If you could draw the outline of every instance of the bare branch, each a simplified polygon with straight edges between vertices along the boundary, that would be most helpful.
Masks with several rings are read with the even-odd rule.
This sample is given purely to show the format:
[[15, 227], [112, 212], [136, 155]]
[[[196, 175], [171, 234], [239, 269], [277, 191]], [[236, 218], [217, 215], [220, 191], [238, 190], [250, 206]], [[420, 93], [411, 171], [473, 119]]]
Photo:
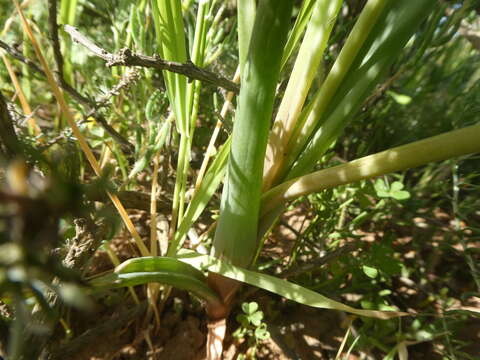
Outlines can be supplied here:
[[[128, 155], [134, 152], [134, 146], [112, 127], [108, 123], [101, 113], [100, 114], [97, 110], [105, 105], [98, 106], [96, 102], [81, 94], [75, 89], [63, 80], [63, 75], [59, 80], [59, 85], [74, 99], [85, 108], [86, 108], [88, 112], [87, 117], [95, 117], [96, 120], [112, 138], [120, 144], [122, 148]], [[33, 61], [23, 56], [22, 53], [6, 43], [0, 40], [0, 47], [13, 57], [25, 64], [38, 74], [45, 78], [46, 76], [42, 69]]]
[[12, 119], [6, 102], [2, 94], [0, 92], [0, 155], [3, 155], [6, 159], [11, 159], [21, 154], [21, 147], [19, 141], [15, 132]]
[[125, 138], [112, 127], [108, 123], [103, 116], [99, 113], [97, 111], [99, 107], [97, 103], [86, 98], [79, 93], [71, 86], [67, 82], [64, 77], [64, 62], [61, 50], [58, 33], [57, 12], [57, 0], [48, 0], [48, 10], [49, 12], [48, 19], [50, 38], [52, 44], [54, 57], [56, 65], [56, 79], [58, 84], [67, 91], [84, 106], [90, 108], [88, 116], [95, 116], [98, 122], [111, 137], [117, 141], [125, 152], [130, 153], [134, 152], [134, 146]]
[[63, 67], [64, 61], [62, 56], [61, 51], [58, 33], [57, 12], [57, 0], [48, 0], [48, 23], [51, 43], [52, 43], [55, 62], [57, 67], [56, 71], [57, 75], [57, 82], [62, 83], [65, 81], [63, 75]]
[[73, 41], [83, 45], [95, 55], [103, 59], [107, 62], [107, 66], [137, 66], [150, 68], [154, 68], [158, 70], [164, 70], [184, 75], [188, 78], [208, 83], [220, 87], [238, 94], [239, 90], [239, 86], [235, 83], [214, 73], [198, 67], [191, 62], [181, 63], [163, 60], [157, 56], [148, 56], [134, 53], [128, 48], [121, 49], [118, 53], [113, 54], [100, 47], [88, 38], [82, 34], [75, 28], [69, 25], [64, 25], [64, 30], [72, 37]]
[[22, 53], [13, 47], [9, 45], [1, 40], [0, 41], [0, 48], [4, 49], [5, 51], [13, 57], [25, 64], [29, 66], [35, 72], [45, 77], [45, 75], [42, 69], [33, 61], [24, 57]]

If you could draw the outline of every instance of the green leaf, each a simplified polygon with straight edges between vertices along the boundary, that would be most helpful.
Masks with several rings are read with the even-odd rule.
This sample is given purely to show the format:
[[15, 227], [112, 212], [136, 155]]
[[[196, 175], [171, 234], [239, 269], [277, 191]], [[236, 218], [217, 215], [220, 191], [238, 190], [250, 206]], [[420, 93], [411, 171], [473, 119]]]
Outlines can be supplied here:
[[[330, 94], [328, 98], [319, 93], [315, 96], [311, 113], [305, 124], [309, 126], [298, 127], [298, 136], [293, 136], [294, 141], [285, 164], [286, 178], [291, 179], [302, 175], [310, 171], [318, 160], [338, 137], [353, 116], [360, 108], [377, 83], [381, 81], [390, 64], [396, 59], [409, 39], [414, 35], [417, 28], [430, 13], [435, 10], [437, 5], [434, 0], [421, 0], [413, 2], [390, 1], [368, 1], [356, 25], [361, 24], [362, 15], [366, 13], [364, 27], [359, 27], [359, 31], [352, 30], [352, 46], [347, 41], [342, 51], [347, 50], [349, 54], [355, 52], [353, 61], [351, 56], [339, 57], [335, 63], [341, 65], [342, 59], [351, 64], [349, 67], [343, 67], [345, 71], [330, 72], [320, 91]], [[376, 11], [385, 4], [385, 8], [377, 18], [371, 16], [365, 11], [371, 8]], [[363, 44], [353, 40], [365, 34], [369, 35]], [[330, 77], [336, 81], [329, 82]]]
[[397, 93], [393, 91], [390, 90], [386, 92], [399, 104], [402, 105], [407, 105], [411, 103], [412, 99], [410, 96], [402, 94]]
[[240, 314], [236, 316], [236, 319], [239, 324], [240, 323], [243, 328], [247, 328], [249, 324], [249, 320], [247, 316], [244, 314]]
[[452, 131], [408, 144], [393, 148], [340, 165], [321, 170], [283, 183], [264, 193], [262, 200], [262, 215], [264, 219], [261, 227], [269, 227], [266, 223], [270, 216], [279, 210], [282, 204], [302, 196], [350, 183], [404, 170], [433, 162], [478, 152], [480, 151], [480, 143], [478, 139], [480, 135], [480, 123], [460, 129]]
[[189, 265], [174, 258], [168, 257], [146, 256], [148, 257], [143, 257], [133, 258], [125, 261], [116, 267], [114, 271], [115, 273], [122, 274], [138, 272], [152, 272], [164, 270], [189, 275], [203, 282], [206, 278], [203, 272]]
[[[185, 39], [185, 30], [180, 0], [153, 0], [151, 3], [158, 47], [159, 52], [163, 59], [173, 61], [186, 62], [187, 58]], [[185, 76], [173, 73], [167, 71], [163, 71], [165, 81], [167, 89], [167, 94], [171, 105], [174, 112], [178, 131], [182, 134], [188, 134], [189, 126], [188, 127], [187, 101], [187, 80]]]
[[395, 356], [397, 352], [397, 347], [395, 347], [397, 346], [393, 347], [389, 353], [382, 359], [384, 360], [394, 360], [395, 358]]
[[389, 319], [395, 317], [410, 315], [408, 313], [396, 311], [388, 311], [366, 310], [357, 309], [333, 300], [313, 291], [298, 285], [279, 278], [238, 267], [219, 260], [211, 256], [206, 255], [202, 255], [192, 251], [183, 249], [178, 253], [178, 259], [188, 263], [195, 267], [208, 270], [222, 275], [229, 278], [255, 286], [279, 295], [285, 298], [296, 302], [302, 304], [318, 308], [333, 309], [347, 312], [361, 316], [373, 317], [381, 319]]
[[202, 213], [223, 179], [225, 174], [228, 156], [230, 150], [231, 136], [224, 144], [219, 151], [212, 164], [209, 168], [199, 188], [195, 193], [179, 226], [175, 234], [174, 240], [169, 247], [167, 255], [172, 256], [174, 255], [181, 245], [186, 234], [193, 224]]
[[283, 69], [288, 60], [294, 51], [300, 40], [302, 36], [310, 18], [316, 1], [314, 0], [305, 0], [302, 4], [299, 15], [297, 17], [294, 25], [289, 35], [287, 42], [285, 46], [281, 63], [281, 69]]
[[228, 174], [222, 194], [221, 210], [213, 243], [213, 251], [216, 256], [221, 256], [238, 265], [247, 266], [254, 260], [258, 244], [256, 239], [261, 197], [264, 160], [271, 121], [280, 68], [280, 63], [289, 27], [293, 2], [289, 0], [261, 0], [258, 5], [247, 57], [241, 80], [242, 87], [239, 95], [232, 137], [232, 142], [228, 165]]
[[410, 198], [410, 193], [407, 191], [398, 191], [396, 192], [392, 192], [391, 196], [395, 199], [398, 200], [405, 200]]
[[391, 184], [391, 190], [390, 188], [391, 197], [392, 197], [397, 200], [404, 200], [410, 198], [410, 193], [405, 190], [401, 190], [404, 188], [404, 184], [398, 181], [395, 181], [395, 182]]
[[382, 297], [387, 296], [392, 294], [392, 291], [388, 289], [383, 289], [385, 290], [382, 290], [377, 294]]
[[377, 196], [382, 197], [386, 197], [384, 198], [390, 197], [390, 193], [388, 187], [382, 179], [377, 179], [374, 185], [374, 186]]
[[373, 279], [377, 277], [378, 275], [378, 270], [374, 267], [364, 265], [362, 268], [364, 273], [369, 277]]
[[90, 282], [94, 287], [101, 288], [110, 288], [127, 287], [156, 282], [172, 286], [184, 290], [188, 291], [210, 303], [217, 305], [221, 303], [219, 296], [207, 285], [206, 277], [201, 271], [190, 265], [173, 258], [163, 257], [155, 257], [151, 256], [130, 259], [117, 266], [114, 273], [105, 275], [95, 279]]
[[390, 189], [391, 192], [396, 192], [402, 190], [404, 188], [404, 184], [398, 181], [396, 181], [391, 184]]
[[261, 326], [255, 329], [255, 338], [258, 340], [266, 340], [270, 338], [270, 334], [266, 328], [265, 326]]
[[263, 319], [263, 312], [259, 311], [258, 311], [249, 316], [249, 320], [253, 326], [259, 326], [261, 323]]
[[239, 62], [242, 75], [243, 69], [246, 62], [250, 41], [255, 19], [256, 9], [256, 0], [237, 0], [238, 16], [238, 36], [239, 58]]
[[243, 303], [242, 305], [242, 309], [246, 314], [251, 315], [255, 313], [258, 309], [258, 304], [255, 302], [252, 302], [248, 303]]
[[404, 200], [410, 198], [410, 193], [405, 190], [401, 190], [404, 188], [404, 184], [398, 181], [392, 183], [389, 188], [382, 179], [377, 179], [374, 186], [377, 196], [384, 198], [393, 198], [397, 200]]

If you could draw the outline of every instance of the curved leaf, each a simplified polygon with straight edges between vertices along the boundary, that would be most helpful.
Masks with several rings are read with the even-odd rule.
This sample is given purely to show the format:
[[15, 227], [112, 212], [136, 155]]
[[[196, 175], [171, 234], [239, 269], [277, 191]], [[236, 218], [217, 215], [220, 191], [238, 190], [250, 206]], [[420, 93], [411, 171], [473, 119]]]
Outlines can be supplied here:
[[207, 255], [203, 255], [187, 250], [183, 250], [178, 255], [180, 260], [190, 264], [198, 268], [205, 268], [213, 272], [218, 273], [226, 277], [255, 286], [274, 293], [290, 300], [306, 305], [318, 308], [333, 309], [347, 312], [361, 316], [372, 317], [382, 319], [387, 319], [409, 315], [408, 313], [397, 311], [387, 311], [367, 310], [357, 309], [333, 300], [313, 291], [298, 285], [279, 278], [265, 274], [241, 268], [216, 259]]
[[114, 272], [118, 274], [122, 274], [138, 272], [151, 272], [166, 271], [174, 273], [178, 273], [190, 276], [200, 281], [205, 281], [206, 279], [205, 275], [201, 271], [190, 265], [171, 257], [146, 256], [148, 257], [139, 257], [126, 260], [115, 268]]
[[190, 265], [173, 258], [159, 257], [152, 257], [150, 256], [130, 259], [116, 267], [115, 272], [92, 280], [90, 284], [98, 288], [114, 288], [135, 286], [155, 282], [173, 286], [180, 289], [188, 291], [209, 303], [213, 305], [217, 305], [221, 303], [219, 296], [207, 285], [205, 276], [201, 271]]

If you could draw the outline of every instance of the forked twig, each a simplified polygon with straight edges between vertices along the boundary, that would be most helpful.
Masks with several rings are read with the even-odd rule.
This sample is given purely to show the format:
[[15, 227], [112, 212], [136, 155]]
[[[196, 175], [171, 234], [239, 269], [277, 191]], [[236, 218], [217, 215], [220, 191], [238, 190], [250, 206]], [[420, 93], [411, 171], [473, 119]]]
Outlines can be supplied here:
[[72, 37], [73, 41], [79, 43], [89, 50], [95, 55], [103, 59], [107, 62], [107, 66], [137, 66], [141, 67], [154, 68], [158, 70], [164, 70], [184, 75], [190, 79], [202, 81], [225, 89], [238, 94], [239, 90], [239, 86], [235, 83], [219, 75], [196, 66], [191, 62], [182, 63], [164, 60], [156, 56], [150, 56], [133, 53], [130, 49], [126, 48], [121, 49], [118, 53], [113, 54], [100, 47], [84, 35], [79, 32], [76, 28], [69, 25], [64, 25], [64, 30]]

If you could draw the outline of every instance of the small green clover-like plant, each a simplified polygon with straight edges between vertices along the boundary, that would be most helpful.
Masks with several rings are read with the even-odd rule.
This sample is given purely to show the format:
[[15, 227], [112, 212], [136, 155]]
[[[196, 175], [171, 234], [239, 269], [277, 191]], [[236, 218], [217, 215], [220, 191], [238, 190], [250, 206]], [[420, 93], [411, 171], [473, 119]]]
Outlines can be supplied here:
[[264, 317], [263, 312], [259, 310], [259, 305], [255, 302], [248, 303], [243, 303], [242, 306], [243, 313], [236, 316], [236, 320], [239, 322], [240, 326], [233, 334], [234, 338], [240, 339], [245, 338], [248, 342], [249, 349], [248, 353], [254, 356], [257, 346], [259, 342], [268, 339], [270, 335], [267, 329], [267, 325], [262, 321]]
[[390, 186], [382, 179], [377, 179], [374, 185], [375, 190], [377, 195], [381, 198], [392, 198], [396, 200], [405, 200], [410, 198], [410, 193], [402, 188], [404, 188], [404, 184], [400, 181], [396, 181], [390, 184]]

